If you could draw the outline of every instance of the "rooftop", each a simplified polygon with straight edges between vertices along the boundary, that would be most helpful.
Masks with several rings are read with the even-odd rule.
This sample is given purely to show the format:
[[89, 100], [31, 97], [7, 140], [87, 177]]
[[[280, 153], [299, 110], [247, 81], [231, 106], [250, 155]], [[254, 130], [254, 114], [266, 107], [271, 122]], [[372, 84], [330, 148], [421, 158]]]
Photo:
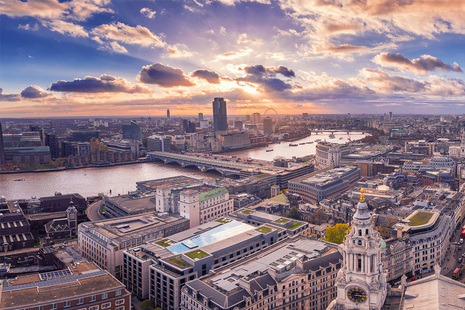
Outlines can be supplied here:
[[98, 269], [94, 264], [82, 262], [68, 269], [57, 271], [18, 277], [14, 279], [9, 279], [4, 282], [0, 304], [0, 309], [13, 309], [33, 307], [42, 303], [48, 303], [52, 301], [57, 301], [90, 294], [96, 294], [103, 291], [114, 288], [115, 289], [119, 288], [124, 289], [124, 286], [106, 271]]
[[179, 216], [170, 216], [166, 215], [160, 216], [153, 213], [142, 213], [140, 214], [127, 216], [120, 218], [91, 222], [86, 222], [79, 225], [79, 229], [83, 229], [87, 228], [93, 230], [95, 230], [99, 233], [115, 242], [119, 242], [136, 237], [148, 234], [151, 231], [160, 231], [173, 225], [177, 222], [179, 223], [189, 221]]

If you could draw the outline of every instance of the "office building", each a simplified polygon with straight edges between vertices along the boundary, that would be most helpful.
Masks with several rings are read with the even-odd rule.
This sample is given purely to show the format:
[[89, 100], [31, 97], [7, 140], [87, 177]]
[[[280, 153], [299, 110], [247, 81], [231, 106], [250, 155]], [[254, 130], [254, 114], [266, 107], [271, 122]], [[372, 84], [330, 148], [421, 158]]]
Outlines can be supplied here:
[[446, 253], [449, 247], [452, 224], [452, 218], [448, 215], [433, 211], [415, 210], [413, 213], [393, 226], [392, 235], [400, 239], [408, 240], [412, 248], [413, 270], [413, 274], [420, 274], [424, 272], [432, 270], [436, 264], [442, 264], [446, 256]]
[[137, 140], [142, 141], [142, 135], [140, 127], [134, 120], [131, 120], [129, 124], [122, 124], [122, 138], [128, 140]]
[[152, 151], [169, 152], [171, 151], [171, 141], [170, 137], [163, 135], [152, 135], [147, 138], [147, 150], [148, 152]]
[[300, 195], [305, 201], [312, 203], [318, 202], [324, 199], [338, 197], [351, 188], [360, 178], [360, 170], [358, 167], [349, 166], [345, 167], [341, 167], [332, 169], [327, 168], [289, 181], [289, 193]]
[[273, 121], [271, 117], [265, 117], [263, 120], [263, 131], [265, 136], [267, 136], [273, 134]]
[[153, 213], [144, 213], [141, 214], [94, 222], [89, 222], [81, 223], [78, 228], [78, 236], [80, 252], [83, 257], [91, 260], [117, 277], [121, 276], [122, 253], [124, 249], [140, 245], [151, 239], [158, 238], [162, 238], [185, 230], [189, 228], [189, 220], [178, 216], [157, 215]]
[[137, 293], [143, 298], [149, 297], [155, 304], [165, 310], [180, 310], [181, 294], [181, 289], [186, 282], [207, 274], [211, 270], [248, 257], [254, 253], [259, 253], [271, 245], [283, 240], [288, 237], [287, 232], [279, 227], [268, 224], [257, 227], [226, 218], [221, 219], [201, 225], [183, 232], [126, 250], [123, 254], [123, 271], [122, 278], [127, 287]]
[[0, 285], [0, 308], [4, 310], [43, 310], [62, 309], [79, 310], [83, 309], [90, 310], [97, 310], [101, 309], [112, 310], [129, 310], [131, 306], [131, 295], [121, 283], [106, 271], [100, 269], [93, 264], [85, 262], [79, 262], [63, 270], [21, 276], [3, 281], [3, 285]]
[[218, 98], [218, 97], [213, 100], [212, 104], [213, 110], [213, 127], [215, 131], [224, 131], [228, 130], [227, 116], [227, 112], [226, 101], [222, 98]]
[[252, 121], [254, 124], [258, 124], [261, 123], [261, 117], [260, 113], [256, 112], [252, 114]]
[[136, 185], [138, 191], [145, 193], [149, 193], [151, 192], [156, 193], [158, 186], [175, 186], [179, 188], [184, 188], [189, 186], [200, 185], [204, 182], [201, 180], [190, 177], [179, 175], [181, 176], [176, 176], [172, 177], [156, 179], [152, 180], [137, 182]]
[[325, 309], [336, 295], [335, 281], [336, 275], [342, 264], [342, 257], [335, 245], [303, 236], [298, 236], [275, 245], [250, 255], [239, 262], [234, 262], [224, 267], [218, 268], [206, 276], [187, 282], [182, 291], [180, 310], [218, 310], [241, 309], [247, 310], [258, 309], [299, 309], [314, 310]]
[[89, 142], [93, 139], [100, 139], [100, 132], [95, 130], [86, 130], [82, 131], [73, 131], [68, 138], [68, 141], [77, 142]]
[[60, 157], [60, 150], [59, 146], [58, 137], [57, 138], [56, 134], [46, 134], [45, 139], [45, 146], [48, 146], [50, 149], [51, 158], [54, 159], [55, 159]]
[[171, 110], [167, 109], [166, 114], [168, 121], [170, 118], [170, 111]]
[[6, 164], [5, 155], [4, 145], [3, 136], [2, 126], [0, 122], [0, 165], [4, 165]]
[[29, 222], [25, 217], [18, 203], [8, 204], [5, 198], [1, 196], [0, 201], [0, 252], [10, 252], [16, 250], [27, 248], [32, 248], [34, 245], [34, 240]]
[[215, 220], [215, 219], [227, 216], [234, 211], [234, 199], [230, 198], [228, 190], [225, 187], [215, 188], [204, 191], [202, 186], [200, 192], [197, 188], [191, 189], [187, 189], [180, 192], [179, 211], [181, 216], [190, 220], [190, 227], [192, 228], [204, 223]]
[[343, 145], [335, 143], [321, 142], [316, 145], [315, 162], [315, 166], [317, 169], [332, 168], [336, 167], [341, 165], [341, 158], [351, 153], [353, 149], [347, 145]]
[[198, 118], [200, 122], [204, 120], [204, 116], [203, 113], [199, 112], [198, 114]]
[[121, 195], [110, 197], [105, 194], [102, 204], [103, 208], [105, 212], [105, 217], [109, 218], [122, 217], [130, 215], [134, 215], [142, 213], [152, 212], [156, 210], [156, 203], [154, 194], [149, 195], [139, 194], [137, 192], [125, 195]]
[[36, 146], [34, 147], [18, 147], [6, 148], [4, 149], [5, 155], [5, 163], [15, 165], [22, 164], [29, 165], [46, 164], [50, 164], [51, 157], [50, 148], [47, 146]]

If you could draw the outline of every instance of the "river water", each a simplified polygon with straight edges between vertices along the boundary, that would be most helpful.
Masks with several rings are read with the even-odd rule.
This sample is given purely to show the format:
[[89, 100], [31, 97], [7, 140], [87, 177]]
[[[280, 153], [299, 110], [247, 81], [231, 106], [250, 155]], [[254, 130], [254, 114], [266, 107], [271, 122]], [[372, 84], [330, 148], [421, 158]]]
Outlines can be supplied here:
[[[184, 175], [196, 178], [218, 178], [219, 174], [209, 173], [203, 173], [194, 169], [188, 169], [173, 165], [167, 165], [160, 163], [143, 163], [137, 164], [118, 166], [69, 170], [53, 172], [10, 174], [0, 174], [0, 196], [5, 196], [8, 200], [23, 199], [28, 199], [32, 197], [41, 197], [54, 195], [55, 191], [63, 194], [78, 193], [85, 197], [101, 193], [115, 195], [120, 194], [125, 194], [136, 189], [136, 182], [180, 175]], [[315, 147], [317, 143], [299, 145], [299, 144], [319, 139], [339, 143], [345, 143], [349, 137], [354, 140], [364, 137], [363, 133], [352, 133], [348, 136], [346, 132], [337, 132], [334, 139], [329, 139], [329, 133], [317, 134], [292, 142], [297, 147], [290, 147], [288, 142], [283, 142], [279, 144], [273, 144], [266, 147], [238, 151], [231, 154], [266, 160], [272, 160], [279, 155], [288, 158], [295, 156], [300, 157], [315, 153]]]

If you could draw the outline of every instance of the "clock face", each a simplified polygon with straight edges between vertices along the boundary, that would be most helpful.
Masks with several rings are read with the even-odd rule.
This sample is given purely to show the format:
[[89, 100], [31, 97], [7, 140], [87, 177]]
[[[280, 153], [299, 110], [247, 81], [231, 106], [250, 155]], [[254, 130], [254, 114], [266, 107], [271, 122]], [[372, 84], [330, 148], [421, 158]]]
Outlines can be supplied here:
[[347, 291], [347, 295], [350, 300], [355, 303], [361, 303], [365, 301], [366, 301], [367, 296], [365, 291], [362, 289], [358, 287], [353, 287], [355, 288], [352, 288]]

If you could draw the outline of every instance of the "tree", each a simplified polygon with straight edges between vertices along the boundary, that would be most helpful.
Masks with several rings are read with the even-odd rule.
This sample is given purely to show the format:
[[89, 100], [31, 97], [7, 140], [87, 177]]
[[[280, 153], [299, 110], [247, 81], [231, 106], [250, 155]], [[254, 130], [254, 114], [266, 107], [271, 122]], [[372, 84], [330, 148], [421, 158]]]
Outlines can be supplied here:
[[334, 243], [339, 244], [341, 244], [343, 241], [350, 228], [346, 222], [346, 224], [338, 223], [337, 225], [331, 226], [326, 229], [325, 234], [326, 235], [323, 239], [323, 240]]
[[142, 301], [140, 305], [142, 309], [149, 310], [149, 309], [153, 309], [154, 305], [152, 301], [147, 299], [147, 300]]
[[300, 219], [300, 214], [299, 210], [295, 207], [293, 207], [290, 212], [289, 211], [288, 217], [293, 219], [298, 220]]

